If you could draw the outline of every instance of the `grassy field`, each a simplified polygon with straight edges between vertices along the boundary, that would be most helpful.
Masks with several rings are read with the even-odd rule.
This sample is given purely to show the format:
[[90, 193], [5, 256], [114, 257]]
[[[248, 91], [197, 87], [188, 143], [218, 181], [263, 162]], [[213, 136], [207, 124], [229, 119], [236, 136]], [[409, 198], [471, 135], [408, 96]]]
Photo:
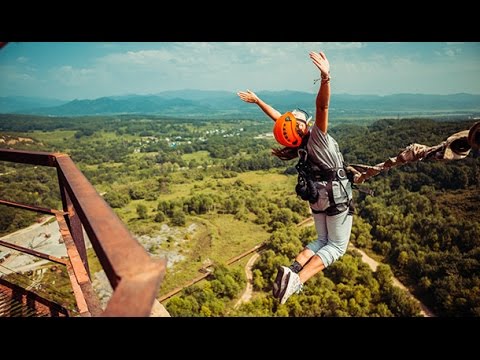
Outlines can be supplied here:
[[194, 160], [200, 163], [201, 162], [205, 161], [210, 160], [210, 157], [208, 151], [197, 151], [197, 152], [186, 154], [184, 154], [181, 156], [183, 160], [188, 162]]
[[45, 132], [46, 131], [38, 131], [38, 130], [30, 133], [29, 135], [34, 139], [41, 142], [47, 143], [52, 145], [57, 146], [65, 147], [74, 137], [76, 131], [72, 130], [57, 130]]
[[[167, 273], [160, 289], [159, 297], [200, 275], [199, 270], [207, 261], [216, 264], [225, 263], [230, 259], [268, 239], [270, 235], [263, 226], [253, 223], [254, 215], [250, 213], [248, 221], [237, 221], [232, 214], [210, 214], [198, 216], [187, 215], [187, 222], [184, 228], [188, 228], [191, 224], [195, 224], [196, 230], [192, 236], [185, 236], [187, 241], [183, 238], [176, 238], [178, 245], [160, 244], [160, 249], [151, 255], [155, 257], [161, 257], [163, 251], [176, 250], [185, 258], [168, 269]], [[162, 224], [153, 221], [159, 201], [187, 198], [195, 194], [215, 194], [225, 198], [233, 195], [223, 191], [221, 187], [241, 180], [247, 185], [255, 185], [259, 191], [257, 193], [259, 197], [268, 197], [273, 195], [290, 194], [296, 178], [282, 174], [277, 170], [269, 171], [255, 171], [240, 173], [236, 177], [216, 179], [206, 175], [203, 180], [192, 180], [181, 184], [173, 183], [170, 188], [171, 193], [160, 195], [158, 199], [153, 201], [141, 200], [132, 200], [126, 206], [114, 210], [121, 219], [135, 236], [146, 234], [154, 237], [160, 230]], [[148, 219], [139, 220], [136, 208], [141, 204], [145, 205], [148, 210]], [[139, 186], [152, 179], [143, 179], [123, 186]], [[99, 187], [106, 191], [113, 191], [104, 185]], [[181, 171], [172, 175], [182, 177]], [[198, 157], [200, 153], [190, 154]], [[96, 272], [94, 266], [91, 273]], [[243, 266], [238, 264], [231, 266]]]
[[[234, 215], [226, 214], [207, 214], [200, 216], [188, 216], [189, 223], [194, 222], [199, 226], [187, 249], [186, 247], [182, 253], [186, 257], [184, 261], [175, 265], [174, 269], [168, 272], [159, 292], [160, 296], [185, 283], [199, 275], [198, 271], [206, 261], [211, 261], [216, 264], [225, 263], [233, 257], [238, 255], [267, 240], [270, 235], [263, 226], [255, 224], [251, 221], [241, 221], [234, 219]], [[248, 185], [256, 185], [261, 190], [256, 194], [260, 197], [291, 193], [296, 178], [281, 174], [277, 171], [271, 171], [254, 171], [242, 173], [233, 178], [221, 179], [206, 178], [201, 181], [194, 181], [190, 183], [172, 186], [172, 193], [161, 197], [161, 199], [174, 199], [188, 195], [196, 185], [195, 194], [204, 194], [215, 193], [224, 197], [231, 196], [205, 185], [213, 181], [222, 184], [231, 184], [239, 180]], [[235, 267], [243, 267], [247, 260], [231, 265]]]
[[[246, 251], [268, 239], [270, 235], [262, 226], [247, 222], [235, 220], [232, 215], [207, 215], [200, 217], [191, 217], [187, 226], [193, 222], [198, 225], [198, 229], [188, 245], [184, 247], [182, 253], [186, 258], [180, 263], [176, 264], [172, 271], [168, 271], [160, 290], [160, 296], [187, 282], [200, 274], [199, 269], [207, 263], [220, 264], [224, 264], [230, 259]], [[240, 263], [232, 266], [242, 266]]]
[[[192, 239], [182, 249], [182, 253], [186, 258], [180, 263], [176, 264], [173, 270], [168, 272], [161, 289], [160, 294], [164, 294], [199, 275], [198, 271], [203, 265], [204, 261], [212, 261], [216, 263], [224, 263], [231, 258], [266, 240], [270, 235], [263, 226], [255, 224], [251, 221], [237, 221], [232, 214], [207, 214], [200, 216], [187, 216], [188, 221], [185, 227], [194, 222], [198, 227]], [[214, 193], [226, 198], [230, 195], [205, 185], [213, 181], [223, 184], [230, 184], [238, 180], [243, 180], [246, 184], [257, 185], [262, 189], [257, 196], [268, 196], [267, 193], [279, 193], [291, 190], [291, 179], [284, 175], [273, 172], [260, 171], [241, 173], [236, 178], [220, 179], [207, 178], [201, 181], [193, 181], [187, 184], [173, 185], [171, 194], [160, 196], [160, 200], [170, 200], [190, 196], [193, 188], [197, 186], [195, 193], [209, 194]], [[141, 200], [132, 201], [128, 206], [119, 210], [119, 216], [130, 226], [137, 222], [136, 217], [136, 205], [141, 203], [146, 205], [151, 213], [158, 202], [149, 202]], [[148, 225], [146, 220], [145, 226], [149, 226], [153, 229], [161, 225]]]
[[232, 215], [210, 215], [205, 217], [209, 224], [212, 234], [211, 251], [209, 255], [214, 261], [224, 263], [231, 258], [267, 240], [270, 234], [266, 232], [262, 226], [249, 222], [235, 220]]

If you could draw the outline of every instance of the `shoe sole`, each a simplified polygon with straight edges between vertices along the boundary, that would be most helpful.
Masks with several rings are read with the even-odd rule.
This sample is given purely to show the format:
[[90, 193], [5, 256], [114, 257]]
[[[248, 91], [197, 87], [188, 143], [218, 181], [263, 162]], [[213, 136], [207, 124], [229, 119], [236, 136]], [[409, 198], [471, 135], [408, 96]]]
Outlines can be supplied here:
[[280, 267], [278, 271], [277, 276], [274, 282], [273, 287], [273, 297], [278, 298], [279, 298], [279, 295], [286, 282], [283, 281], [284, 276], [285, 272], [284, 267]]
[[[288, 287], [289, 286], [284, 286], [282, 290], [279, 294], [278, 300], [279, 298], [280, 302], [283, 298], [285, 294]], [[289, 272], [286, 277], [286, 279], [285, 284], [288, 285], [291, 273]], [[283, 304], [287, 301], [283, 301], [285, 302], [281, 302], [281, 304]]]

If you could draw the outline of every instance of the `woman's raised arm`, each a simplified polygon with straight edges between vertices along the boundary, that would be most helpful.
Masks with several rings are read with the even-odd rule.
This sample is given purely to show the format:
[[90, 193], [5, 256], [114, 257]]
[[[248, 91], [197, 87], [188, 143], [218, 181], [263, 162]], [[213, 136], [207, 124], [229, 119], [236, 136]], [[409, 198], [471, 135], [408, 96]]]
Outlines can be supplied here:
[[276, 121], [282, 114], [271, 106], [266, 103], [258, 97], [255, 93], [250, 90], [246, 89], [248, 90], [246, 92], [242, 91], [240, 91], [236, 94], [244, 101], [250, 103], [254, 103], [258, 105], [263, 111], [266, 115], [270, 117], [273, 121]]
[[310, 57], [321, 73], [321, 83], [319, 91], [317, 95], [316, 102], [316, 114], [315, 123], [325, 135], [327, 131], [328, 127], [328, 111], [330, 96], [330, 66], [328, 60], [323, 52], [318, 53], [313, 51], [310, 53]]

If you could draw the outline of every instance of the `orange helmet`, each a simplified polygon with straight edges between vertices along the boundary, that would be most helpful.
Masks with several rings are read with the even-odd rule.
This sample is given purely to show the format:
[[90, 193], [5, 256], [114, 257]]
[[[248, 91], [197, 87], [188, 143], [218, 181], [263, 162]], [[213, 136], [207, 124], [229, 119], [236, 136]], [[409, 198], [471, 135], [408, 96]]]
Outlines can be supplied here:
[[289, 147], [296, 147], [301, 144], [302, 138], [297, 131], [297, 120], [292, 112], [287, 112], [275, 121], [273, 129], [273, 133], [276, 141], [282, 145]]

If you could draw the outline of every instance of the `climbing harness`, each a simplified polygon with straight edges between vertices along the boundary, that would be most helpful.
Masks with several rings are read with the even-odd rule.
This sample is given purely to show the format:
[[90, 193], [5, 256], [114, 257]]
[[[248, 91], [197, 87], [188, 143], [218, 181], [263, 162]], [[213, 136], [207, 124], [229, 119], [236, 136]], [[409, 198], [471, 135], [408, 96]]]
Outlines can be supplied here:
[[[311, 209], [314, 214], [321, 213], [325, 213], [329, 216], [336, 215], [350, 208], [350, 213], [354, 212], [353, 198], [349, 196], [349, 194], [343, 183], [345, 180], [349, 179], [346, 168], [342, 167], [327, 169], [322, 169], [308, 160], [308, 153], [306, 149], [306, 143], [298, 149], [299, 159], [295, 167], [298, 173], [297, 185], [295, 189], [297, 194], [304, 200], [308, 200], [310, 204], [314, 204], [318, 201], [322, 188], [326, 191], [328, 198], [328, 207], [324, 210]], [[336, 203], [333, 191], [333, 183], [336, 181], [348, 198], [345, 202]]]

